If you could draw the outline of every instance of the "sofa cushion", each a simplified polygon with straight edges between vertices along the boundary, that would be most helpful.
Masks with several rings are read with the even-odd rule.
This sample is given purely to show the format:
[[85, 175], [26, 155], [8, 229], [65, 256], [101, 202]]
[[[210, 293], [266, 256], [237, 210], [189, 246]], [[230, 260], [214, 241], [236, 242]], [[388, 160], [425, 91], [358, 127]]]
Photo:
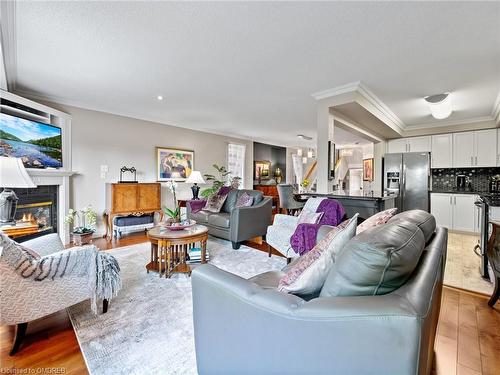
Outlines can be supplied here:
[[229, 228], [230, 224], [230, 214], [221, 212], [222, 213], [215, 213], [211, 214], [208, 218], [208, 224], [211, 225], [224, 228]]
[[425, 239], [422, 231], [415, 224], [399, 220], [394, 222], [378, 226], [367, 230], [351, 239], [340, 252], [327, 278], [321, 291], [320, 297], [341, 296], [355, 296], [387, 294], [397, 289], [406, 282], [416, 267], [425, 245]]
[[238, 199], [242, 194], [246, 193], [249, 195], [253, 197], [253, 205], [256, 205], [260, 203], [263, 199], [263, 192], [256, 190], [238, 190]]
[[376, 226], [384, 224], [390, 220], [397, 212], [397, 208], [392, 208], [377, 213], [371, 216], [361, 223], [357, 228], [357, 235], [368, 229]]
[[254, 198], [247, 193], [245, 191], [243, 194], [238, 197], [235, 207], [249, 207], [253, 205]]
[[433, 215], [425, 211], [421, 210], [412, 210], [408, 211], [405, 211], [398, 214], [391, 218], [388, 222], [393, 222], [397, 220], [402, 220], [411, 222], [418, 226], [422, 231], [424, 235], [426, 243], [430, 240], [435, 231], [436, 227], [436, 221]]
[[238, 196], [238, 190], [236, 189], [232, 189], [228, 192], [226, 200], [221, 210], [221, 212], [231, 213], [234, 208], [235, 208]]
[[194, 220], [199, 224], [207, 223], [208, 221], [209, 216], [213, 214], [211, 212], [202, 210], [195, 213], [191, 212], [189, 215], [189, 218]]
[[304, 295], [318, 293], [321, 289], [335, 260], [336, 255], [342, 248], [356, 233], [357, 217], [357, 213], [345, 226], [339, 227], [335, 227], [310, 251], [299, 258], [294, 265], [288, 269], [286, 273], [280, 281], [278, 288], [281, 291], [295, 294]]
[[216, 213], [220, 212], [223, 205], [228, 195], [216, 194], [209, 197], [206, 203], [204, 210]]

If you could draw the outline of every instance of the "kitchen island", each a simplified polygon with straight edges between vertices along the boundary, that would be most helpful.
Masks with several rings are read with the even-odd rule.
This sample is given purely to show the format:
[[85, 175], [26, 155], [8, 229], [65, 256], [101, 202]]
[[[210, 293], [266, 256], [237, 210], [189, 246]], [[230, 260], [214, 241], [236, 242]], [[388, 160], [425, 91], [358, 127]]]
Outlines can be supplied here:
[[338, 190], [327, 193], [306, 193], [301, 195], [305, 197], [325, 197], [337, 200], [341, 203], [345, 210], [348, 217], [351, 217], [358, 213], [360, 218], [365, 219], [379, 212], [395, 207], [395, 199], [398, 194], [389, 194], [380, 192], [356, 190], [355, 191], [343, 190]]

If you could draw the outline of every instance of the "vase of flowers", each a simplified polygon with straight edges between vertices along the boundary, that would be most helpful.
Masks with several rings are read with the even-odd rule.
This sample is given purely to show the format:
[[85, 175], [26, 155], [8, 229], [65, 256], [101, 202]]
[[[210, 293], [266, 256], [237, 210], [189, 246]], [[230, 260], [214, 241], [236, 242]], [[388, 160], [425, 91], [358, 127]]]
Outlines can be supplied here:
[[89, 205], [80, 210], [69, 209], [68, 213], [65, 218], [65, 223], [69, 225], [73, 225], [72, 235], [73, 241], [75, 245], [79, 246], [90, 243], [92, 239], [92, 236], [95, 231], [95, 227], [97, 220], [97, 214], [95, 210]]
[[308, 190], [309, 184], [310, 186], [310, 181], [308, 179], [304, 179], [300, 185], [304, 192], [307, 192]]
[[169, 219], [167, 220], [171, 223], [179, 223], [181, 218], [180, 212], [180, 208], [177, 201], [176, 196], [176, 194], [177, 182], [171, 180], [166, 183], [168, 189], [170, 190], [173, 195], [174, 209], [170, 209], [164, 205], [162, 209], [165, 215], [167, 215]]

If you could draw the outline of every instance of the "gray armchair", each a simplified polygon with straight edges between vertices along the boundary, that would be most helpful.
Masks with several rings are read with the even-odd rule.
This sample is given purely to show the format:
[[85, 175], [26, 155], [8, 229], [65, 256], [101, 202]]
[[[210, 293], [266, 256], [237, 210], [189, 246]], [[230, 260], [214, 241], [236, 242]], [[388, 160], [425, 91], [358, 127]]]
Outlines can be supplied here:
[[[202, 210], [197, 212], [193, 212], [190, 202], [186, 205], [187, 211], [187, 217], [194, 220], [198, 223], [207, 226], [211, 235], [230, 240], [234, 249], [238, 249], [243, 241], [256, 237], [261, 236], [265, 238], [267, 231], [267, 227], [271, 224], [272, 218], [272, 198], [264, 196], [261, 191], [253, 190], [233, 190], [229, 193], [220, 213], [215, 213]], [[252, 206], [248, 207], [235, 207], [238, 198], [242, 193], [246, 193], [254, 197], [254, 202]]]
[[210, 265], [202, 265], [192, 272], [193, 303], [196, 355], [199, 375], [224, 374], [378, 374], [419, 375], [430, 374], [432, 366], [433, 348], [439, 312], [447, 242], [447, 230], [439, 227], [424, 251], [419, 264], [408, 281], [389, 295], [315, 298], [308, 300], [270, 288], [266, 288]]
[[296, 212], [303, 208], [305, 203], [295, 200], [294, 193], [294, 187], [290, 184], [278, 184], [277, 187], [279, 198], [279, 204], [280, 210], [286, 210], [287, 214]]

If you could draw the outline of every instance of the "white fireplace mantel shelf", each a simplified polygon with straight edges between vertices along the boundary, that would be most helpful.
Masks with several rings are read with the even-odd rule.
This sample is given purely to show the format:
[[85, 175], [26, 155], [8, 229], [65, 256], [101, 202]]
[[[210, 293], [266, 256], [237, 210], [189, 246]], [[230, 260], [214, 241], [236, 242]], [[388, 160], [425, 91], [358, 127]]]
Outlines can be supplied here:
[[64, 170], [56, 169], [27, 169], [28, 174], [31, 176], [36, 176], [51, 177], [49, 176], [58, 177], [69, 177], [75, 174], [77, 174], [77, 172]]

